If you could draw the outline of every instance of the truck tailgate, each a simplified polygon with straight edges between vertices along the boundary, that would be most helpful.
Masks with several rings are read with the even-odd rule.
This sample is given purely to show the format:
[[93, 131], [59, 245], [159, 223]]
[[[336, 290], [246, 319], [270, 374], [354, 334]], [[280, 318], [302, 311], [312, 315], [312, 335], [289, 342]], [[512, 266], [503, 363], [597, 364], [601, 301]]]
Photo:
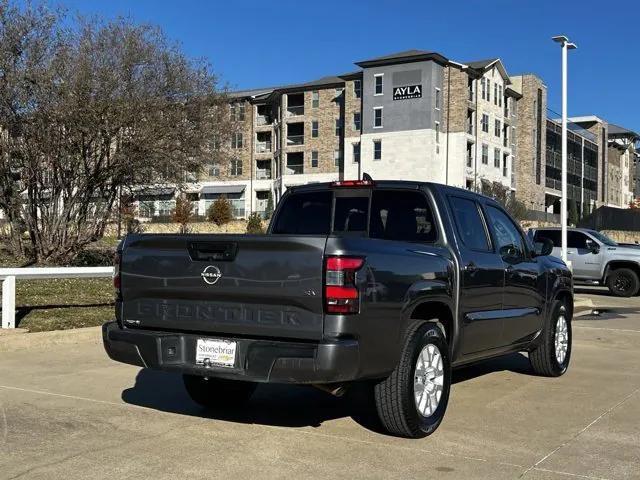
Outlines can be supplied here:
[[206, 335], [251, 336], [308, 339], [321, 339], [323, 331], [323, 257], [326, 240], [325, 236], [235, 235], [135, 235], [127, 238], [121, 260], [122, 320], [126, 327], [198, 332]]

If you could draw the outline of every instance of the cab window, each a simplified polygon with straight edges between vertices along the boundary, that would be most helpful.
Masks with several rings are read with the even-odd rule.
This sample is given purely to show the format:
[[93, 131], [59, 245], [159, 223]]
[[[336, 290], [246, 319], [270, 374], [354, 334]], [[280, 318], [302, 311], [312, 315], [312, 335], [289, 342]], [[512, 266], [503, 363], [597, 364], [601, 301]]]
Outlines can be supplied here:
[[524, 242], [523, 238], [515, 224], [505, 212], [493, 206], [488, 206], [486, 210], [493, 232], [497, 249], [501, 256], [512, 258], [520, 258], [525, 256]]

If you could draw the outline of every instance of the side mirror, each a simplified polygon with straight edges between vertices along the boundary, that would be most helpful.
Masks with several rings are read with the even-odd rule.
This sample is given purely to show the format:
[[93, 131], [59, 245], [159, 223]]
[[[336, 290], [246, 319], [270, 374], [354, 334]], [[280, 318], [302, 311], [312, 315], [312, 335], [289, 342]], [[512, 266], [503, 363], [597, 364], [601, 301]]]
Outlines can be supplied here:
[[588, 239], [585, 243], [588, 250], [593, 254], [598, 254], [600, 250], [600, 247], [598, 243], [592, 240]]
[[534, 243], [534, 252], [535, 256], [547, 256], [551, 254], [553, 250], [554, 246], [553, 242], [550, 239], [542, 237], [540, 240]]
[[518, 247], [514, 245], [507, 245], [500, 248], [499, 252], [504, 261], [511, 262], [515, 262], [519, 261], [522, 257], [522, 253]]

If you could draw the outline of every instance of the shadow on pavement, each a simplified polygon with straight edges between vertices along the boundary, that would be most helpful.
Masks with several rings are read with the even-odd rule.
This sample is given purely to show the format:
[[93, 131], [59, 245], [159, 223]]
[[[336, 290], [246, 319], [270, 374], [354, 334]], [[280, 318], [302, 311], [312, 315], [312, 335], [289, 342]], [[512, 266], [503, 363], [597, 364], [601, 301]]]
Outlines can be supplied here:
[[[183, 385], [182, 378], [179, 374], [143, 369], [138, 372], [134, 386], [123, 391], [122, 398], [126, 403], [178, 414], [249, 424], [257, 424], [286, 427], [318, 427], [325, 421], [349, 417], [363, 427], [377, 433], [385, 433], [378, 420], [372, 393], [373, 382], [360, 382], [351, 386], [343, 397], [338, 398], [309, 386], [266, 384], [260, 384], [250, 401], [240, 409], [228, 409], [216, 411], [207, 410], [193, 402], [187, 394]], [[533, 374], [526, 356], [519, 354], [513, 354], [454, 371], [453, 376], [453, 384], [459, 383], [488, 374], [506, 370], [529, 375]], [[455, 395], [455, 386], [451, 394]]]

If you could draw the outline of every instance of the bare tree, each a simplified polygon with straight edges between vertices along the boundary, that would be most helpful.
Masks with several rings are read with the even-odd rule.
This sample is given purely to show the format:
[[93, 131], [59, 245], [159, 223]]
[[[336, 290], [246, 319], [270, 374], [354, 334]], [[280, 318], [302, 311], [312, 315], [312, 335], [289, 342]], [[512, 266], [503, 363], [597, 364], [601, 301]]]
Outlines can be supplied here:
[[84, 246], [102, 236], [121, 189], [129, 193], [132, 186], [181, 182], [186, 172], [198, 172], [205, 164], [217, 161], [218, 152], [212, 141], [228, 138], [230, 127], [225, 94], [219, 90], [217, 80], [206, 63], [189, 59], [155, 27], [135, 24], [123, 19], [106, 23], [78, 20], [73, 28], [64, 28], [66, 18], [43, 7], [19, 9], [5, 0], [0, 0], [0, 208], [5, 211], [15, 239], [13, 250], [44, 262], [67, 262]]
[[481, 185], [481, 193], [499, 202], [512, 217], [518, 221], [525, 220], [527, 209], [523, 202], [516, 199], [515, 192], [510, 191], [509, 188], [498, 182], [493, 182], [482, 178], [480, 185]]

